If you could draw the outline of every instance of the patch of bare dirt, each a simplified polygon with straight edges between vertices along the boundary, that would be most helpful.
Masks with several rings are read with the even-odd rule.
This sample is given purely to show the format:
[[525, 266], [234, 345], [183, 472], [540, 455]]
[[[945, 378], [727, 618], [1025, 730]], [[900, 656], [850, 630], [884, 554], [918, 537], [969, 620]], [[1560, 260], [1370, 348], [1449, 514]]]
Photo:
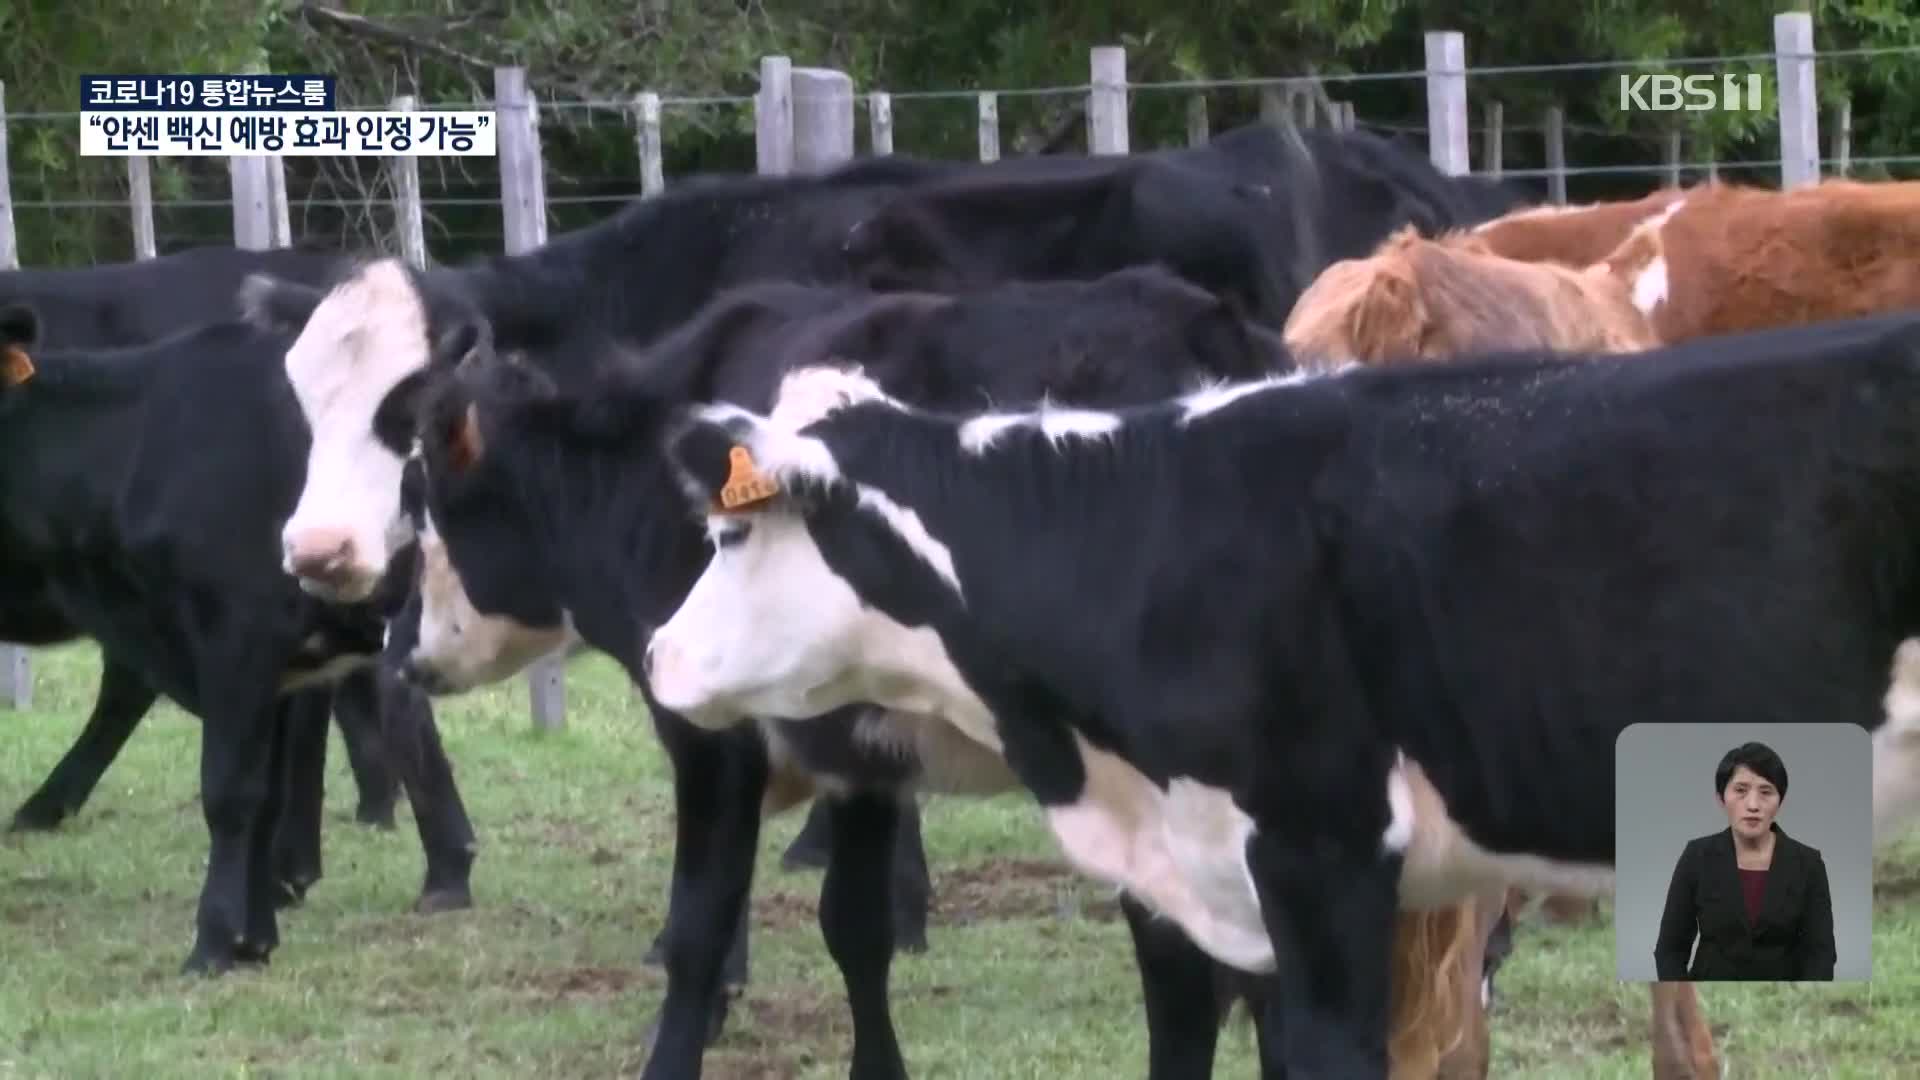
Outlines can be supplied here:
[[786, 1080], [823, 1061], [842, 1060], [850, 1049], [851, 1031], [843, 1004], [801, 985], [751, 987], [743, 998], [736, 1000], [720, 1042], [705, 1054], [703, 1075], [728, 1080]]
[[1875, 866], [1873, 873], [1873, 900], [1876, 908], [1903, 905], [1920, 899], [1920, 873], [1916, 873], [1911, 867], [1889, 863], [1880, 863]]
[[623, 994], [643, 977], [638, 969], [614, 967], [576, 967], [554, 970], [509, 973], [505, 981], [512, 985], [533, 990], [554, 1001], [615, 997]]
[[947, 925], [967, 925], [980, 922], [1035, 918], [1083, 918], [1109, 922], [1120, 917], [1117, 899], [1060, 863], [1034, 859], [1002, 859], [979, 864], [936, 876], [931, 921]]
[[[1117, 898], [1059, 863], [1036, 859], [1000, 859], [935, 874], [930, 925], [961, 926], [985, 922], [1023, 919], [1074, 918], [1109, 921], [1121, 918]], [[817, 922], [818, 893], [780, 889], [760, 892], [753, 897], [753, 925], [785, 929], [814, 926]]]

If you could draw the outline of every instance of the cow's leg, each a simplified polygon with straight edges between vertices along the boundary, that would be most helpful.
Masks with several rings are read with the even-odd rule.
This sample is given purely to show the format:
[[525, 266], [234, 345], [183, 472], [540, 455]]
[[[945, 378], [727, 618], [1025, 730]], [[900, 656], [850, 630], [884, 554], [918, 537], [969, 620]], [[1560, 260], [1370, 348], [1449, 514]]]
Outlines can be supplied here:
[[363, 680], [348, 678], [335, 687], [335, 708], [340, 710], [343, 699], [357, 699], [349, 706], [381, 717], [381, 726], [390, 761], [405, 761], [398, 771], [411, 806], [426, 865], [422, 891], [412, 907], [417, 913], [429, 914], [471, 908], [471, 871], [475, 856], [475, 835], [438, 732], [432, 703], [423, 693], [401, 681], [384, 665]]
[[[302, 788], [309, 787], [316, 796], [320, 790], [303, 775], [313, 770], [302, 755], [311, 755], [316, 741], [324, 748], [332, 697], [326, 689], [298, 692], [278, 702], [270, 736], [268, 785], [251, 829], [247, 870], [245, 931], [235, 950], [236, 962], [264, 966], [279, 943], [276, 912], [287, 886], [279, 871], [287, 835], [303, 833], [308, 825], [303, 819], [309, 808], [292, 806], [293, 800], [306, 798]], [[317, 831], [319, 809], [317, 801], [310, 809]]]
[[[931, 902], [932, 884], [925, 856], [918, 803], [909, 797], [903, 804], [899, 827], [895, 832], [893, 864], [892, 919], [894, 926], [894, 947], [897, 952], [924, 953], [928, 947], [926, 935]], [[822, 799], [814, 799], [802, 831], [817, 830], [822, 840], [830, 843], [833, 816], [826, 810]], [[745, 927], [730, 954], [726, 974], [729, 985], [743, 985], [746, 979]], [[654, 937], [642, 961], [645, 965], [658, 966], [664, 962], [665, 928]], [[789, 855], [800, 842], [788, 848]]]
[[[215, 691], [202, 727], [201, 770], [201, 800], [210, 840], [209, 855], [196, 917], [196, 940], [183, 968], [188, 973], [219, 974], [231, 969], [239, 957], [239, 947], [249, 930], [249, 872], [257, 825], [273, 782], [273, 735], [280, 725], [279, 710], [269, 694], [244, 695], [248, 684], [234, 678], [239, 693]], [[254, 680], [255, 686], [271, 686], [271, 677]]]
[[893, 893], [899, 821], [908, 798], [893, 792], [865, 791], [841, 798], [816, 799], [815, 806], [827, 805], [831, 850], [820, 899], [819, 920], [829, 952], [844, 978], [853, 1024], [853, 1052], [849, 1075], [854, 1080], [904, 1080], [907, 1074], [889, 1012], [888, 981], [894, 946]]
[[653, 1029], [643, 1080], [699, 1077], [704, 1046], [721, 1032], [728, 1009], [724, 968], [734, 947], [744, 948], [744, 926], [769, 770], [766, 748], [757, 729], [747, 728], [721, 733], [703, 733], [649, 702], [653, 722], [674, 767], [676, 836], [665, 944], [666, 996]]
[[[355, 818], [359, 823], [390, 830], [395, 828], [399, 784], [390, 760], [374, 688], [376, 669], [366, 668], [349, 673], [335, 688], [333, 714], [340, 730], [358, 793]], [[368, 688], [363, 692], [341, 692], [350, 684], [360, 684]]]
[[[272, 881], [272, 903], [279, 908], [296, 905], [322, 876], [321, 829], [324, 804], [324, 780], [328, 734], [329, 713], [308, 706], [308, 693], [297, 695], [301, 707], [287, 709], [276, 736], [276, 748], [283, 760], [275, 765], [276, 817], [270, 835], [269, 861], [258, 870]], [[330, 699], [330, 690], [312, 692], [323, 700]]]
[[1694, 984], [1685, 982], [1662, 982], [1650, 984], [1652, 1068], [1655, 1080], [1717, 1080], [1720, 1074], [1711, 1032], [1700, 1009]]
[[830, 823], [831, 813], [824, 799], [815, 799], [800, 831], [783, 854], [780, 864], [783, 870], [822, 869], [828, 865], [831, 851]]
[[1392, 855], [1365, 857], [1318, 851], [1313, 841], [1262, 831], [1247, 841], [1247, 862], [1278, 963], [1265, 1011], [1270, 1030], [1262, 1050], [1262, 1076], [1292, 1080], [1387, 1080], [1391, 984], [1401, 858]]
[[80, 735], [39, 788], [15, 811], [9, 828], [16, 831], [53, 829], [81, 808], [145, 714], [152, 708], [159, 696], [139, 673], [104, 653], [96, 702]]
[[893, 846], [891, 915], [893, 924], [893, 942], [895, 950], [923, 954], [928, 947], [926, 934], [932, 893], [932, 885], [925, 855], [919, 803], [911, 794], [903, 794]]
[[1149, 1040], [1149, 1080], [1212, 1076], [1219, 1028], [1227, 1003], [1219, 999], [1215, 962], [1172, 921], [1158, 918], [1130, 894], [1123, 892], [1119, 901], [1133, 940], [1136, 963], [1141, 980]]

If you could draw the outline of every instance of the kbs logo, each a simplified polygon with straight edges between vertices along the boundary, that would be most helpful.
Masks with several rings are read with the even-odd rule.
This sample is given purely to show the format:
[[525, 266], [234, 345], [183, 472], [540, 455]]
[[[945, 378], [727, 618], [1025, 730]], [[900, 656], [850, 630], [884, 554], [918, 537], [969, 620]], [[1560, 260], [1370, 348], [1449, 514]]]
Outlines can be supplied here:
[[1620, 75], [1619, 108], [1623, 111], [1733, 111], [1762, 109], [1761, 76], [1756, 73], [1743, 76], [1730, 73], [1718, 76], [1705, 74], [1685, 76], [1666, 74]]

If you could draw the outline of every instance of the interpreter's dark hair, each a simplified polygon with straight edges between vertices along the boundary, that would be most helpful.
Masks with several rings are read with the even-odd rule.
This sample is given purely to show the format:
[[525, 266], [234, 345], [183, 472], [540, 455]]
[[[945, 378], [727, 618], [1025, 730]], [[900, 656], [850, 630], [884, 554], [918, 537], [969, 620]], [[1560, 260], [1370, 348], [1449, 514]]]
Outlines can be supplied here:
[[1783, 802], [1788, 790], [1788, 772], [1781, 757], [1771, 748], [1761, 742], [1748, 742], [1728, 751], [1720, 761], [1715, 774], [1715, 788], [1717, 796], [1723, 799], [1735, 769], [1743, 766], [1774, 785]]

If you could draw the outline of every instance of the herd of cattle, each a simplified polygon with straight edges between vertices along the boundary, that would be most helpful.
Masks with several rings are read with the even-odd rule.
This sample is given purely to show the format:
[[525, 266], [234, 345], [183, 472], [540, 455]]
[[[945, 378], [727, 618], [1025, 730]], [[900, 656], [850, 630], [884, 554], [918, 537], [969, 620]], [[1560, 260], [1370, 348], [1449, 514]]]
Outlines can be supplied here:
[[[205, 248], [135, 264], [5, 274], [0, 304], [0, 640], [36, 645], [92, 638], [104, 661], [97, 704], [75, 746], [13, 822], [46, 829], [77, 809], [159, 694], [203, 720], [200, 791], [211, 844], [188, 971], [268, 961], [278, 916], [320, 877], [320, 786], [331, 715], [342, 725], [367, 822], [389, 822], [403, 786], [427, 856], [421, 911], [468, 906], [474, 842], [429, 700], [508, 678], [557, 648], [603, 651], [632, 675], [674, 768], [676, 829], [669, 911], [655, 950], [668, 981], [644, 1076], [694, 1077], [746, 970], [747, 901], [762, 818], [817, 799], [794, 857], [825, 861], [819, 920], [853, 1015], [853, 1077], [906, 1076], [886, 986], [897, 948], [923, 948], [930, 890], [914, 796], [1028, 791], [1074, 868], [1119, 888], [1142, 979], [1153, 1078], [1208, 1075], [1229, 1007], [1246, 1003], [1267, 1077], [1485, 1077], [1491, 981], [1523, 898], [1596, 897], [1612, 883], [1614, 737], [1630, 722], [1827, 720], [1873, 730], [1875, 827], [1884, 835], [1920, 794], [1920, 594], [1920, 312], [1920, 184], [1833, 181], [1784, 193], [1712, 183], [1599, 206], [1538, 206], [1507, 184], [1438, 173], [1417, 149], [1368, 134], [1250, 125], [1191, 149], [966, 163], [863, 158], [817, 176], [697, 176], [532, 252], [416, 272], [386, 257]], [[1653, 988], [1655, 1074], [1712, 1075], [1715, 1052], [1689, 985]]]

